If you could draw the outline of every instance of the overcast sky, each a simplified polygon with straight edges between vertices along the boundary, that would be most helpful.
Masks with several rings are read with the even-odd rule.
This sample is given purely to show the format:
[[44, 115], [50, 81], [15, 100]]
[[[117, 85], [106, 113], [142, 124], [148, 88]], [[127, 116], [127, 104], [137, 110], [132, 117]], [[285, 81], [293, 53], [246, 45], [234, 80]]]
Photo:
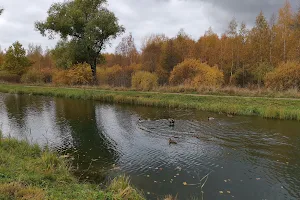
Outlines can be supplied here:
[[[268, 18], [282, 6], [285, 0], [108, 0], [109, 8], [114, 12], [126, 29], [125, 35], [132, 31], [137, 46], [139, 48], [144, 37], [152, 33], [163, 33], [170, 37], [174, 37], [181, 28], [182, 28], [196, 40], [211, 26], [215, 32], [219, 34], [225, 31], [230, 20], [234, 17], [239, 21], [244, 21], [250, 28], [252, 26], [258, 13], [262, 10]], [[18, 0], [0, 0], [0, 7], [6, 8], [3, 14], [0, 18], [0, 44], [3, 50], [17, 40], [27, 48], [29, 43], [39, 44], [45, 47], [53, 48], [58, 40], [50, 40], [46, 37], [42, 37], [39, 33], [34, 30], [34, 22], [38, 20], [42, 20], [46, 18], [46, 13], [48, 9], [53, 2], [61, 1], [63, 0], [30, 0], [26, 1]], [[111, 47], [107, 47], [106, 51], [113, 52], [121, 38], [112, 41]], [[299, 0], [291, 0], [292, 7], [296, 11]]]

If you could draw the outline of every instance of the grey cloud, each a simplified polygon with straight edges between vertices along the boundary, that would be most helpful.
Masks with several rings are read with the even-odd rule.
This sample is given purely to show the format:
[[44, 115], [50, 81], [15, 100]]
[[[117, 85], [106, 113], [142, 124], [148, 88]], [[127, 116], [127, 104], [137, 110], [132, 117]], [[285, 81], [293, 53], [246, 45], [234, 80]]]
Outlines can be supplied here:
[[[143, 38], [152, 33], [163, 33], [172, 38], [182, 28], [196, 40], [211, 26], [215, 32], [220, 34], [226, 30], [229, 22], [234, 16], [240, 21], [245, 21], [250, 28], [254, 24], [255, 18], [261, 9], [268, 18], [282, 6], [285, 0], [108, 0], [108, 8], [113, 11], [126, 28], [127, 35], [131, 31], [139, 48]], [[14, 0], [0, 0], [0, 6], [4, 7], [5, 11], [0, 18], [0, 44], [4, 49], [18, 39], [26, 48], [29, 43], [41, 44], [45, 47], [54, 47], [57, 40], [48, 40], [48, 38], [42, 36], [34, 30], [34, 22], [38, 20], [42, 20], [46, 18], [46, 13], [51, 4], [56, 0], [32, 0], [28, 1]], [[113, 43], [107, 47], [106, 51], [113, 52], [121, 37], [111, 42]], [[296, 10], [298, 0], [291, 0], [292, 7]]]

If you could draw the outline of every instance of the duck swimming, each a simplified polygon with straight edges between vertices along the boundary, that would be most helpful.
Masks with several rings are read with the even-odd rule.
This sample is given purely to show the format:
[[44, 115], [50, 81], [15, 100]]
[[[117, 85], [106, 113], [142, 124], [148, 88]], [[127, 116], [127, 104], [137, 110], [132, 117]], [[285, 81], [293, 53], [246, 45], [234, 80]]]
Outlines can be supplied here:
[[173, 119], [169, 119], [169, 125], [170, 127], [174, 127], [175, 125], [175, 120]]
[[169, 139], [169, 145], [172, 144], [176, 144], [178, 143], [170, 138]]

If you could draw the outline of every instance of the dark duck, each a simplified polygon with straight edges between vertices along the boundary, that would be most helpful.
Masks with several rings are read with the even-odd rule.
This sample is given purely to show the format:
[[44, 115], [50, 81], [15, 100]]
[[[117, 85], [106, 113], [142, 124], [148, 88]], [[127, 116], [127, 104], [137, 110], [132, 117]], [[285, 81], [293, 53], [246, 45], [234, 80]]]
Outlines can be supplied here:
[[175, 125], [175, 120], [173, 119], [169, 119], [169, 125], [170, 127], [174, 127]]

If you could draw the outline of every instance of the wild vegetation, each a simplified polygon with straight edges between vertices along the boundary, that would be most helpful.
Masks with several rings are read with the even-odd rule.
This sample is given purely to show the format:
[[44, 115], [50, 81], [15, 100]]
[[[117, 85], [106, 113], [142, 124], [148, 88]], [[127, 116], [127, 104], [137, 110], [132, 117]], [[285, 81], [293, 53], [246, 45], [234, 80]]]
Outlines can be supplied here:
[[[0, 81], [32, 84], [79, 85], [96, 85], [107, 88], [120, 87], [141, 90], [187, 91], [200, 92], [204, 89], [226, 91], [224, 88], [240, 88], [244, 91], [248, 89], [251, 94], [254, 90], [273, 91], [294, 91], [296, 97], [300, 88], [300, 78], [299, 74], [300, 60], [300, 45], [299, 41], [300, 25], [300, 9], [294, 13], [288, 0], [281, 9], [269, 19], [264, 16], [263, 11], [257, 15], [254, 26], [249, 29], [244, 22], [239, 23], [234, 17], [229, 23], [227, 31], [220, 35], [214, 33], [211, 28], [196, 40], [182, 30], [173, 38], [169, 38], [163, 34], [153, 34], [145, 38], [141, 50], [137, 49], [131, 33], [123, 38], [113, 54], [103, 53], [105, 44], [125, 31], [124, 27], [118, 24], [118, 20], [113, 13], [107, 9], [103, 0], [75, 0], [62, 3], [54, 3], [49, 10], [47, 20], [36, 22], [36, 28], [41, 34], [50, 36], [59, 35], [61, 39], [54, 49], [43, 51], [41, 47], [31, 44], [26, 51], [18, 41], [6, 50], [0, 52]], [[78, 20], [65, 20], [70, 18]]]
[[98, 185], [86, 183], [80, 183], [71, 173], [72, 169], [66, 159], [48, 150], [47, 148], [43, 150], [37, 145], [30, 145], [26, 142], [10, 138], [4, 138], [0, 135], [0, 199], [31, 199], [35, 200], [48, 199], [54, 200], [67, 199], [80, 199], [84, 200], [89, 199], [105, 199], [109, 200], [134, 199], [144, 199], [141, 193], [132, 187], [130, 185], [129, 179], [123, 176], [115, 178], [106, 188], [102, 188]]

